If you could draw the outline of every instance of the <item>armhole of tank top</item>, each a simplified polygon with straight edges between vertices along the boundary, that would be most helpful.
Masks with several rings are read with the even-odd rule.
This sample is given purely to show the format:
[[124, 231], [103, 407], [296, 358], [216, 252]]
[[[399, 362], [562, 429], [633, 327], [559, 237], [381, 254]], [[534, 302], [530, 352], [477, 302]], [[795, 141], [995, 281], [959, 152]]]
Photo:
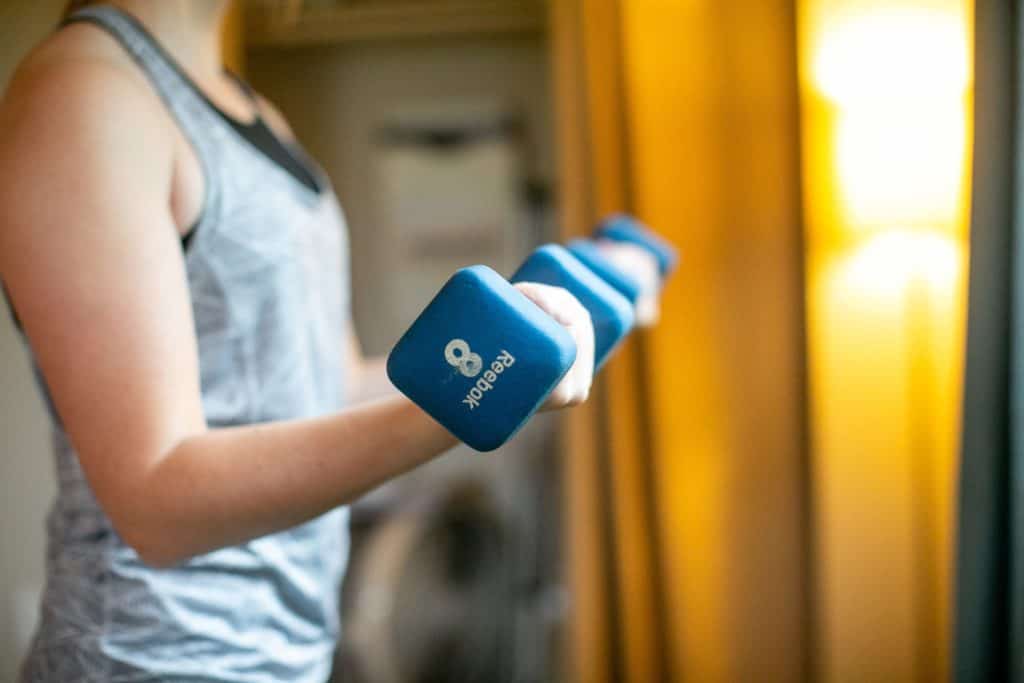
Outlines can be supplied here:
[[[168, 98], [154, 81], [154, 76], [141, 62], [140, 58], [127, 43], [124, 37], [113, 27], [94, 14], [80, 12], [69, 15], [57, 25], [57, 32], [70, 25], [83, 23], [95, 26], [112, 38], [121, 48], [144, 77], [160, 99], [172, 120], [193, 152], [199, 165], [203, 178], [203, 197], [200, 212], [189, 228], [180, 237], [180, 242], [183, 253], [187, 254], [190, 246], [194, 241], [200, 227], [204, 225], [209, 212], [212, 194], [211, 184], [213, 180], [211, 170], [199, 146], [181, 123]], [[142, 37], [156, 52], [162, 60], [163, 56], [158, 46], [154, 46], [148, 35], [141, 33]], [[124, 15], [127, 21], [133, 24], [134, 18]], [[171, 64], [171, 70], [177, 74], [176, 65]], [[185, 83], [187, 90], [192, 91], [191, 84]]]
[[18, 331], [24, 333], [23, 327], [14, 306], [13, 301], [5, 284], [1, 279], [0, 281], [0, 292], [12, 321]]
[[243, 96], [247, 98], [254, 110], [254, 120], [250, 123], [244, 123], [228, 115], [216, 105], [212, 105], [221, 118], [239, 135], [276, 166], [288, 173], [292, 180], [297, 182], [310, 192], [319, 197], [325, 192], [325, 186], [315, 166], [301, 148], [301, 144], [295, 139], [282, 136], [268, 123], [264, 107], [258, 94], [243, 78], [229, 69], [224, 67], [223, 72], [235, 85]]

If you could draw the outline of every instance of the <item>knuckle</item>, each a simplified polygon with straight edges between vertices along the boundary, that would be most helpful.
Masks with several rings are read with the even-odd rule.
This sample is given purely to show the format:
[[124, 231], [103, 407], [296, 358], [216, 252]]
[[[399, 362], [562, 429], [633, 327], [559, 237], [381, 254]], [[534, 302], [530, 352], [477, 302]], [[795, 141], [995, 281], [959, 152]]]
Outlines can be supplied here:
[[555, 287], [553, 293], [562, 307], [567, 308], [571, 308], [576, 300], [574, 296], [568, 290], [563, 287]]

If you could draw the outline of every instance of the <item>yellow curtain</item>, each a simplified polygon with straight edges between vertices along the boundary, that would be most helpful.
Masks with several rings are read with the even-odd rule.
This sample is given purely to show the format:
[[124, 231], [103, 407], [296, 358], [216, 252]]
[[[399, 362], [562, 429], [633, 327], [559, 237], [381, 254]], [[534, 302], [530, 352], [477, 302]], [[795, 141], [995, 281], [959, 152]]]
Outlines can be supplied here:
[[222, 37], [225, 65], [236, 74], [243, 74], [245, 69], [245, 44], [243, 11], [244, 7], [244, 0], [232, 0], [223, 27], [223, 33]]
[[[570, 652], [577, 681], [623, 680], [799, 681], [805, 669], [804, 628], [806, 623], [802, 366], [796, 75], [793, 8], [788, 2], [697, 2], [568, 0], [552, 4], [556, 94], [559, 104], [563, 220], [571, 234], [583, 233], [604, 210], [631, 209], [681, 248], [684, 263], [664, 294], [664, 321], [653, 333], [639, 336], [605, 375], [603, 411], [571, 432], [567, 477], [570, 572], [574, 610]], [[610, 498], [595, 501], [593, 488], [603, 474], [593, 461], [601, 453], [607, 454]], [[606, 506], [611, 508], [612, 532], [605, 537], [593, 529]]]

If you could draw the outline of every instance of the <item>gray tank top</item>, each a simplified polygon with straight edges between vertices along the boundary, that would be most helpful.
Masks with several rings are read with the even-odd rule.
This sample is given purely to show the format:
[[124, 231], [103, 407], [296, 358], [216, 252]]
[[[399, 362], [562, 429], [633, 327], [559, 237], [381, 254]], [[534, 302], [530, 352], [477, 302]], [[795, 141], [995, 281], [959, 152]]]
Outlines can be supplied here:
[[[23, 682], [117, 681], [322, 682], [328, 678], [339, 625], [338, 589], [348, 554], [347, 511], [342, 508], [299, 527], [198, 557], [170, 570], [148, 568], [118, 536], [93, 495], [51, 404], [59, 493], [48, 519], [48, 570], [39, 629], [23, 670]], [[343, 217], [326, 179], [318, 171], [319, 193], [301, 183], [239, 134], [135, 20], [111, 7], [95, 6], [78, 12], [72, 20], [96, 23], [117, 38], [148, 78], [195, 149], [205, 174], [206, 192], [203, 214], [184, 252], [199, 349], [203, 408], [211, 428], [320, 415], [343, 407], [349, 311], [348, 243]]]

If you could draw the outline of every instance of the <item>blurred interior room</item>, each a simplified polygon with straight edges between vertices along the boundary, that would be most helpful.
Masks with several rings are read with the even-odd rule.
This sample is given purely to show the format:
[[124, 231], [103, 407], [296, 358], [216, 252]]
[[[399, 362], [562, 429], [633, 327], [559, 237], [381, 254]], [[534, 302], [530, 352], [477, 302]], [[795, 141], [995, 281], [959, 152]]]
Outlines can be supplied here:
[[[482, 262], [507, 277], [538, 245], [585, 237], [609, 214], [632, 214], [680, 250], [680, 267], [664, 284], [658, 325], [632, 333], [597, 377], [589, 401], [572, 411], [541, 415], [498, 451], [480, 454], [465, 445], [372, 491], [351, 507], [352, 551], [339, 605], [342, 627], [332, 680], [346, 683], [758, 681], [843, 683], [1024, 680], [1018, 649], [1024, 645], [1024, 498], [1016, 456], [1022, 444], [1019, 255], [1021, 8], [1018, 0], [256, 0], [233, 3], [225, 29], [226, 63], [279, 109], [334, 185], [349, 226], [354, 326], [367, 353], [386, 354], [455, 270]], [[0, 328], [0, 681], [14, 681], [37, 624], [45, 573], [45, 519], [56, 493], [48, 425], [22, 338], [4, 316]], [[60, 18], [62, 0], [7, 0], [0, 7], [0, 86]]]

